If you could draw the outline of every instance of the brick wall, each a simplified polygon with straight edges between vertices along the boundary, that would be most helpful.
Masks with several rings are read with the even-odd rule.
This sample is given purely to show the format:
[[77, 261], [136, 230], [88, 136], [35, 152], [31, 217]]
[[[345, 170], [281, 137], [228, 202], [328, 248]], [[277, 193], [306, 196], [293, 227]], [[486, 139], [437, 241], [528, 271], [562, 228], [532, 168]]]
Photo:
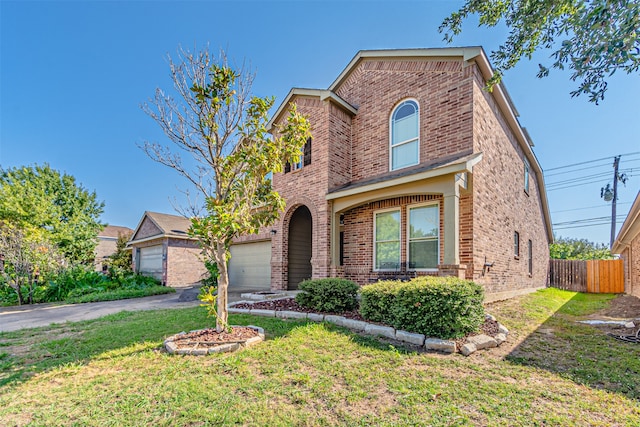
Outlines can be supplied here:
[[[474, 83], [474, 151], [483, 153], [483, 160], [473, 169], [473, 280], [484, 285], [487, 293], [509, 292], [545, 286], [548, 264], [548, 243], [537, 185], [535, 172], [530, 168], [529, 193], [524, 192], [524, 153], [490, 94], [483, 90], [484, 82], [477, 73]], [[533, 273], [529, 276], [527, 245], [530, 239], [533, 245]], [[520, 233], [520, 254], [519, 259], [514, 256], [514, 230]], [[483, 275], [484, 261], [495, 264]]]
[[207, 271], [200, 255], [201, 251], [197, 243], [191, 240], [179, 239], [172, 239], [168, 239], [167, 256], [167, 270], [166, 274], [167, 286], [182, 286], [192, 284], [202, 280]]
[[361, 62], [358, 68], [337, 88], [337, 94], [358, 108], [358, 114], [353, 118], [352, 133], [353, 152], [352, 163], [352, 179], [357, 180], [389, 172], [389, 154], [390, 116], [394, 108], [404, 99], [413, 98], [418, 102], [420, 111], [420, 162], [427, 162], [472, 149], [472, 85], [469, 71], [471, 67], [463, 68], [461, 60], [437, 60], [424, 58], [414, 60], [368, 59]]
[[299, 112], [306, 115], [312, 124], [312, 162], [301, 169], [285, 173], [275, 173], [273, 179], [274, 186], [286, 202], [286, 209], [278, 222], [272, 227], [276, 232], [272, 239], [272, 289], [286, 289], [288, 276], [287, 262], [288, 258], [288, 229], [291, 218], [295, 210], [302, 205], [306, 206], [311, 213], [312, 219], [313, 250], [311, 262], [312, 266], [312, 277], [317, 278], [329, 276], [329, 232], [328, 225], [329, 221], [328, 204], [325, 198], [329, 184], [329, 129], [331, 106], [329, 102], [323, 102], [316, 98], [306, 97], [297, 97], [295, 101]]
[[[330, 268], [329, 219], [332, 204], [325, 199], [327, 191], [351, 182], [389, 173], [389, 117], [398, 103], [408, 98], [416, 99], [420, 109], [420, 163], [430, 162], [463, 152], [483, 152], [483, 160], [474, 167], [467, 190], [462, 190], [459, 201], [460, 223], [459, 233], [460, 263], [467, 266], [466, 277], [483, 284], [488, 293], [508, 292], [544, 286], [548, 259], [548, 245], [534, 170], [530, 167], [530, 187], [528, 195], [523, 190], [523, 153], [490, 94], [482, 90], [484, 84], [477, 66], [462, 61], [427, 58], [411, 59], [362, 59], [335, 91], [339, 96], [359, 110], [353, 117], [335, 104], [310, 96], [298, 96], [294, 98], [300, 112], [308, 116], [312, 124], [312, 164], [294, 172], [274, 174], [274, 186], [286, 200], [287, 208], [273, 229], [277, 232], [272, 238], [272, 289], [287, 288], [288, 233], [289, 221], [295, 209], [304, 204], [311, 211], [313, 225], [313, 278], [340, 274], [366, 284], [373, 273], [373, 212], [384, 207], [402, 207], [402, 261], [406, 261], [406, 205], [428, 200], [440, 201], [440, 221], [444, 219], [442, 197], [438, 195], [419, 195], [369, 203], [346, 212], [342, 229], [345, 233], [344, 266]], [[513, 231], [520, 232], [520, 259], [513, 258]], [[530, 238], [533, 244], [533, 274], [528, 274], [527, 243]], [[489, 272], [483, 272], [485, 258], [494, 264]], [[441, 262], [443, 254], [443, 228], [441, 223], [440, 250]]]
[[134, 237], [136, 240], [143, 239], [149, 237], [163, 234], [162, 230], [161, 230], [147, 217], [145, 217], [136, 234]]
[[619, 256], [624, 260], [625, 286], [625, 291], [626, 293], [640, 297], [640, 235], [637, 235]]

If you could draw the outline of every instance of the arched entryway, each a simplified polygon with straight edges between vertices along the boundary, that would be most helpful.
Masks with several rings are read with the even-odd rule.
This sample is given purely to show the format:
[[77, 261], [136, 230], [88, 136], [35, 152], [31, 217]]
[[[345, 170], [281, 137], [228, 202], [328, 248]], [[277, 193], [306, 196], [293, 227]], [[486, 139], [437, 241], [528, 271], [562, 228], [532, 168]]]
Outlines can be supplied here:
[[300, 282], [306, 279], [311, 278], [312, 274], [311, 260], [312, 254], [312, 218], [309, 209], [305, 206], [301, 206], [294, 211], [289, 224], [288, 237], [288, 284], [287, 288], [290, 290], [297, 289]]

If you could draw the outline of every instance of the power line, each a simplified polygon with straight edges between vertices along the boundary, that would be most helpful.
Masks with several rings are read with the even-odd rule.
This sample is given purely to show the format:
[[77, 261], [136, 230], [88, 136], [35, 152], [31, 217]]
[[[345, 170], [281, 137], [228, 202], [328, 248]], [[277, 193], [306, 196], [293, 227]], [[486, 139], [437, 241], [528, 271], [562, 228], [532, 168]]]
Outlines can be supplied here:
[[[604, 167], [610, 168], [611, 166], [610, 162], [599, 165], [591, 166], [564, 171], [552, 173], [553, 174], [547, 174], [545, 171], [543, 176], [548, 177], [562, 175], [581, 171], [586, 170], [591, 170]], [[635, 159], [621, 160], [621, 163], [628, 162], [633, 162], [640, 161], [640, 158], [633, 158]]]
[[[602, 183], [602, 177], [591, 181], [583, 182], [577, 182], [576, 184], [574, 180], [567, 180], [562, 182], [558, 182], [551, 186], [553, 188], [547, 188], [547, 191], [561, 190], [564, 189], [576, 187], [596, 183]], [[634, 174], [625, 172], [627, 174], [627, 178], [631, 178], [635, 176]], [[571, 184], [569, 185], [563, 185], [565, 184]], [[591, 178], [590, 176], [586, 178]]]
[[[611, 206], [607, 205], [595, 205], [593, 206], [592, 206], [577, 208], [562, 210], [555, 211], [551, 212], [551, 214], [565, 212], [575, 211], [582, 210], [586, 210], [598, 208], [608, 208]], [[618, 202], [618, 205], [628, 205], [632, 203], [633, 202]]]
[[[557, 167], [548, 169], [546, 170], [547, 172], [571, 167], [576, 166], [592, 163], [605, 160], [610, 160], [613, 158], [610, 156], [606, 157], [593, 160], [576, 163]], [[640, 152], [631, 152], [633, 153], [629, 153], [618, 155], [621, 156], [628, 156], [633, 155], [640, 154]]]
[[[559, 225], [557, 226], [566, 225], [577, 224], [581, 223], [592, 222], [607, 220], [610, 220], [611, 216], [603, 216], [601, 217], [597, 217], [580, 219], [556, 223], [553, 224], [554, 226]], [[617, 215], [617, 218], [623, 218], [626, 216], [622, 215]]]

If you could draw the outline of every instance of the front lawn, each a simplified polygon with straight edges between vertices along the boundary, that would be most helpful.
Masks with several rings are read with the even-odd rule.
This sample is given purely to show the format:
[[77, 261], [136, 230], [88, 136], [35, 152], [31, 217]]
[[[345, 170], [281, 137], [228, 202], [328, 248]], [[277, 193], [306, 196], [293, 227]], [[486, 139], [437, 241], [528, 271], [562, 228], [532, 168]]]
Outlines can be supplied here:
[[233, 324], [256, 324], [266, 329], [267, 342], [239, 353], [202, 357], [169, 355], [160, 349], [164, 337], [180, 331], [202, 328], [208, 321], [202, 308], [121, 313], [100, 319], [60, 326], [0, 334], [0, 425], [241, 425], [270, 426], [307, 425], [488, 425], [492, 426], [573, 425], [640, 425], [640, 346], [613, 340], [598, 329], [574, 323], [576, 319], [607, 306], [609, 296], [585, 295], [549, 289], [517, 299], [490, 305], [487, 309], [512, 331], [508, 341], [499, 348], [473, 354], [470, 358], [410, 352], [332, 325], [237, 315], [230, 316]]

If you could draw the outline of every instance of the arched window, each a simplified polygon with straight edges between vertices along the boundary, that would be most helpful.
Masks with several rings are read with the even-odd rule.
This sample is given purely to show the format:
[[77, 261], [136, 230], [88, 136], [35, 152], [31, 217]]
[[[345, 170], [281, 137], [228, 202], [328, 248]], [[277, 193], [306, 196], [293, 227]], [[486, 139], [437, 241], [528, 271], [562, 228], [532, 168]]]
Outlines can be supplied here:
[[413, 100], [406, 100], [398, 105], [394, 110], [391, 116], [390, 169], [394, 170], [418, 164], [419, 162], [419, 110], [417, 102]]

